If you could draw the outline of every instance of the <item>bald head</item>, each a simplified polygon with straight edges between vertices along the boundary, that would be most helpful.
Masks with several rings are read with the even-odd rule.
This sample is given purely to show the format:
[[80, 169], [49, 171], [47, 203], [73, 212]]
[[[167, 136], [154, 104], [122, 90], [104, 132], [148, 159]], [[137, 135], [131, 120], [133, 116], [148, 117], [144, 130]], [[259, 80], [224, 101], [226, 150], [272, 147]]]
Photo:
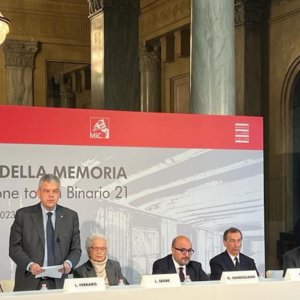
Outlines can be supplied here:
[[189, 238], [185, 236], [177, 236], [177, 237], [173, 239], [172, 244], [172, 249], [171, 249], [174, 260], [181, 266], [186, 265], [189, 263], [193, 252], [192, 245], [192, 244]]

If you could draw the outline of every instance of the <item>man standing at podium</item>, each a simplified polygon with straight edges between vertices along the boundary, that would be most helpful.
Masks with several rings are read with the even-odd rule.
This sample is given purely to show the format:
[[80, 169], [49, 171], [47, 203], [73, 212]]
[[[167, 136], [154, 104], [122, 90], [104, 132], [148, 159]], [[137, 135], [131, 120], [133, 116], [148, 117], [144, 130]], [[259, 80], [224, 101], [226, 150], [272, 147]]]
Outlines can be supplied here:
[[210, 276], [211, 280], [220, 280], [223, 271], [241, 271], [254, 270], [258, 273], [255, 263], [253, 259], [245, 255], [240, 252], [242, 245], [242, 234], [240, 230], [236, 228], [232, 227], [224, 231], [223, 239], [223, 243], [226, 248], [224, 252], [216, 256], [210, 260], [211, 275]]
[[181, 282], [185, 281], [186, 277], [189, 276], [191, 281], [202, 281], [209, 280], [209, 278], [205, 272], [202, 269], [201, 263], [191, 260], [192, 255], [194, 252], [191, 241], [185, 236], [178, 236], [172, 240], [171, 254], [154, 262], [152, 274], [163, 274], [178, 273]]
[[[57, 203], [61, 194], [61, 187], [59, 178], [51, 174], [46, 174], [40, 178], [37, 194], [40, 200], [40, 203], [17, 210], [14, 222], [11, 227], [10, 237], [9, 254], [12, 259], [17, 265], [15, 277], [15, 284], [14, 291], [36, 290], [40, 288], [42, 284], [46, 284], [48, 289], [58, 289], [63, 287], [64, 280], [73, 267], [78, 263], [81, 254], [80, 239], [79, 222], [77, 213], [67, 208], [60, 206]], [[63, 273], [61, 278], [44, 277], [36, 278], [35, 276], [43, 273], [46, 266], [63, 265], [59, 272]]]

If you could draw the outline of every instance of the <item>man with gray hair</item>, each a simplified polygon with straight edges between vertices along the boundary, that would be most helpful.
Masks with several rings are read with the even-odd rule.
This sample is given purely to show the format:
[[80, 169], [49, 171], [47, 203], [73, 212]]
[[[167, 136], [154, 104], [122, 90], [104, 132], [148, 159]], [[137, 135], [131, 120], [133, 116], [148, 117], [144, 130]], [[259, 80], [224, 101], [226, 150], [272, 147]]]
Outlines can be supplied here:
[[[79, 223], [78, 214], [74, 211], [57, 204], [61, 194], [61, 187], [60, 180], [57, 176], [50, 174], [45, 174], [40, 179], [37, 192], [40, 202], [32, 206], [22, 208], [17, 210], [14, 221], [11, 227], [9, 247], [9, 255], [16, 264], [15, 282], [14, 291], [36, 290], [40, 288], [45, 283], [48, 289], [59, 289], [63, 288], [64, 280], [79, 261], [81, 253]], [[36, 275], [42, 275], [46, 266], [63, 265], [61, 278], [44, 277], [36, 278]]]
[[226, 249], [225, 251], [212, 258], [210, 261], [211, 274], [210, 276], [211, 280], [220, 280], [223, 272], [226, 271], [246, 271], [255, 270], [258, 276], [259, 274], [257, 270], [256, 265], [253, 259], [241, 253], [242, 241], [243, 237], [242, 233], [239, 229], [234, 227], [230, 227], [230, 228], [224, 231], [223, 238], [223, 243]]
[[123, 276], [119, 262], [114, 260], [109, 259], [107, 255], [108, 253], [108, 243], [107, 239], [104, 235], [98, 234], [92, 234], [86, 238], [86, 249], [89, 259], [89, 260], [79, 267], [75, 269], [73, 274], [74, 278], [97, 277], [103, 278], [106, 285], [118, 285], [122, 280], [125, 284], [129, 284], [126, 278]]

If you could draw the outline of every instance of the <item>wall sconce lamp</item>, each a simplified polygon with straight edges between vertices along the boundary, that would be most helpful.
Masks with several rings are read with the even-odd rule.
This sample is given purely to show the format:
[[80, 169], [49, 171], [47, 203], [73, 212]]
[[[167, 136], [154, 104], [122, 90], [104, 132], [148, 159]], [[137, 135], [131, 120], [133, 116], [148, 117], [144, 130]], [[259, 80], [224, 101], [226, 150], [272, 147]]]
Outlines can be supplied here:
[[1, 13], [0, 11], [0, 46], [3, 43], [6, 37], [6, 36], [9, 32], [9, 28], [10, 20], [4, 17]]

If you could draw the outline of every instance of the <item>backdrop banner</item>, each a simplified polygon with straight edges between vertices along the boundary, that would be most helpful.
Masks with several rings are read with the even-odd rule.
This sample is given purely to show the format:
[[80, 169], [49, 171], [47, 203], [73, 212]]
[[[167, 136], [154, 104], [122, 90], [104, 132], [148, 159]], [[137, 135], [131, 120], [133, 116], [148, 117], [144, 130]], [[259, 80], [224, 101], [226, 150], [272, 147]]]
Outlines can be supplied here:
[[172, 239], [177, 235], [186, 235], [191, 238], [195, 252], [192, 258], [201, 262], [205, 271], [209, 273], [209, 260], [224, 250], [222, 238], [224, 230], [234, 225], [243, 231], [243, 253], [255, 259], [259, 271], [264, 272], [264, 214], [263, 185], [263, 131], [262, 118], [256, 117], [150, 113], [32, 107], [0, 106], [0, 229], [2, 242], [0, 248], [2, 254], [0, 279], [14, 278], [15, 265], [8, 257], [10, 227], [17, 209], [37, 203], [36, 191], [39, 178], [46, 173], [52, 173], [60, 177], [62, 182], [62, 196], [59, 203], [78, 212], [79, 217], [83, 252], [80, 264], [88, 259], [84, 248], [86, 235], [94, 232], [105, 234], [109, 241], [109, 257], [120, 262], [123, 272], [131, 283], [139, 283], [143, 274], [151, 274], [153, 261], [170, 253]]

